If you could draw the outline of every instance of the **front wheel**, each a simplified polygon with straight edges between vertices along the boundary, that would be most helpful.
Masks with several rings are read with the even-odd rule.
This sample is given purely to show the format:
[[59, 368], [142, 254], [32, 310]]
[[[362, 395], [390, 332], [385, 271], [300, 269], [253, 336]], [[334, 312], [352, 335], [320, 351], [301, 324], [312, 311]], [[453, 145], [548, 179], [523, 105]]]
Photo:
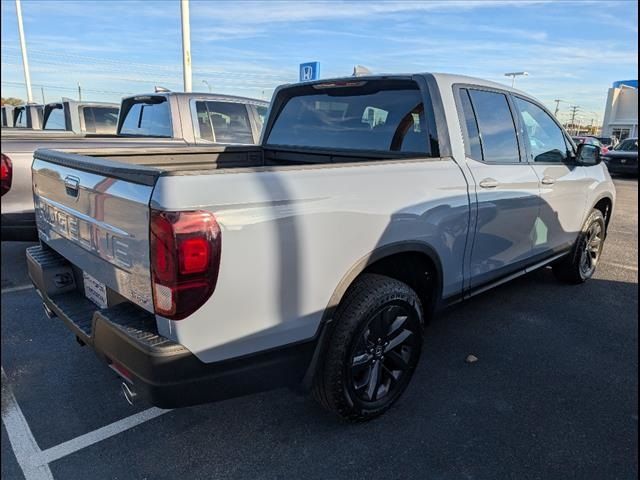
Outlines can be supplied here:
[[575, 284], [583, 283], [594, 275], [603, 248], [606, 228], [603, 214], [600, 210], [594, 209], [589, 215], [569, 256], [559, 263], [553, 266], [553, 271], [557, 278], [562, 281]]
[[383, 413], [402, 395], [410, 380], [420, 357], [423, 325], [421, 304], [417, 294], [405, 283], [380, 275], [364, 274], [352, 285], [338, 308], [334, 319], [335, 327], [328, 344], [324, 359], [314, 380], [314, 396], [327, 409], [349, 420], [357, 421], [368, 420]]

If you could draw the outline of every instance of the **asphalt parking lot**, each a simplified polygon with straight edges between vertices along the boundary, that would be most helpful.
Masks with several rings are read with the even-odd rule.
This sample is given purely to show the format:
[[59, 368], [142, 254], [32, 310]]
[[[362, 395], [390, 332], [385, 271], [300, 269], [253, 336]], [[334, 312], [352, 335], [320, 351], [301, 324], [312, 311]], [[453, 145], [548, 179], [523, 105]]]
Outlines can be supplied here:
[[[120, 395], [118, 379], [86, 348], [81, 348], [61, 322], [45, 318], [37, 294], [29, 285], [24, 260], [25, 243], [2, 244], [2, 479], [75, 479], [254, 478], [357, 479], [361, 478], [482, 479], [626, 479], [637, 478], [638, 388], [638, 184], [637, 179], [615, 179], [619, 199], [596, 277], [583, 286], [569, 286], [558, 283], [549, 269], [537, 271], [449, 310], [429, 326], [421, 364], [403, 399], [388, 413], [375, 421], [358, 425], [346, 424], [323, 411], [312, 400], [285, 389], [182, 410], [163, 411], [144, 405], [129, 406]], [[469, 353], [478, 357], [477, 363], [464, 362]]]

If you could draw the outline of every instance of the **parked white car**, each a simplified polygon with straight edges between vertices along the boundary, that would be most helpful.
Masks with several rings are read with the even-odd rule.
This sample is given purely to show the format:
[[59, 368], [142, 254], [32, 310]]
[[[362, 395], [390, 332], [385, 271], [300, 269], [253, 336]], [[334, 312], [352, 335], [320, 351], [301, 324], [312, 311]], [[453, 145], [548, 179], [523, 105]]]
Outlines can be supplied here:
[[562, 281], [582, 283], [594, 274], [614, 206], [615, 190], [596, 148], [575, 145], [554, 117], [536, 100], [519, 91], [479, 79], [441, 74], [417, 74], [343, 78], [282, 86], [276, 91], [259, 146], [215, 147], [189, 151], [174, 149], [65, 152], [37, 150], [33, 165], [33, 187], [41, 245], [28, 249], [29, 272], [50, 317], [60, 317], [82, 342], [91, 346], [121, 377], [129, 400], [138, 393], [160, 407], [176, 407], [221, 399], [291, 384], [303, 384], [327, 408], [350, 420], [367, 420], [387, 410], [405, 390], [420, 357], [424, 327], [438, 309], [548, 264]]

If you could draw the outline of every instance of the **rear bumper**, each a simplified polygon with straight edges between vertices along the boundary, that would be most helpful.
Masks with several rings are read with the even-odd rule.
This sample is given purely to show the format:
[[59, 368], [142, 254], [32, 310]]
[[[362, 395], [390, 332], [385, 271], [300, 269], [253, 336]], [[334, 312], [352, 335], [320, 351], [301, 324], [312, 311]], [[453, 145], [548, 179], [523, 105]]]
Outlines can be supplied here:
[[[302, 382], [314, 352], [315, 342], [306, 342], [236, 359], [207, 364], [202, 362], [183, 346], [157, 334], [155, 316], [127, 302], [101, 310], [84, 296], [80, 273], [64, 258], [46, 246], [34, 246], [26, 250], [29, 274], [44, 304], [76, 334], [80, 340], [94, 349], [98, 356], [108, 364], [123, 367], [128, 372], [129, 382], [133, 389], [150, 403], [161, 408], [174, 408], [221, 400]], [[63, 278], [73, 275], [73, 282], [61, 286]]]
[[2, 214], [0, 219], [1, 231], [1, 241], [38, 241], [38, 236], [34, 212], [29, 212], [27, 213], [8, 213]]

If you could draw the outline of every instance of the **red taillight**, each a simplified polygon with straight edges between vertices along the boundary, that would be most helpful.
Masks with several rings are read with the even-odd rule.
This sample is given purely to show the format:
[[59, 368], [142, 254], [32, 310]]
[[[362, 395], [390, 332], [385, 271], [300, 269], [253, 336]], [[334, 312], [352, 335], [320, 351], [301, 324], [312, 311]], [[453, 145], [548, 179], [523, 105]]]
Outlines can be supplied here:
[[0, 173], [1, 185], [0, 189], [1, 191], [1, 197], [11, 189], [12, 179], [12, 163], [9, 157], [4, 154], [0, 154]]
[[221, 231], [213, 213], [205, 211], [171, 212], [151, 210], [150, 246], [151, 250], [151, 269], [155, 312], [159, 315], [174, 320], [183, 319], [202, 306], [215, 290], [220, 263], [221, 247]]

